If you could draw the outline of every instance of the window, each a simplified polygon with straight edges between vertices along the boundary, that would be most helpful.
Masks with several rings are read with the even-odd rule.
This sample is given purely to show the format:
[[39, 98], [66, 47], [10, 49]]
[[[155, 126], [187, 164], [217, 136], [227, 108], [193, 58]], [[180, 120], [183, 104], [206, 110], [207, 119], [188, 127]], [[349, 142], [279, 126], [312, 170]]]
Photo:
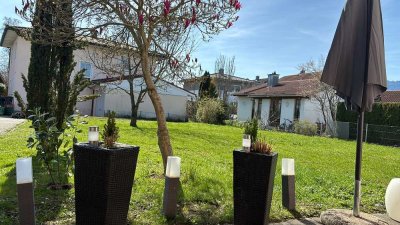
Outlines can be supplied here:
[[233, 85], [233, 92], [239, 92], [241, 90], [241, 86], [239, 85]]
[[281, 99], [276, 98], [272, 98], [271, 101], [270, 106], [269, 123], [270, 126], [279, 126], [280, 122], [281, 104]]
[[127, 58], [123, 56], [121, 58], [122, 69], [123, 67], [124, 73], [129, 75], [130, 62], [129, 62], [128, 58]]
[[261, 119], [261, 115], [262, 103], [262, 99], [258, 99], [257, 114], [257, 119]]
[[86, 62], [81, 62], [80, 65], [80, 69], [85, 71], [84, 72], [85, 77], [90, 79], [92, 76], [92, 65], [90, 63]]
[[295, 100], [295, 104], [294, 115], [294, 120], [299, 120], [300, 114], [301, 99], [299, 98]]

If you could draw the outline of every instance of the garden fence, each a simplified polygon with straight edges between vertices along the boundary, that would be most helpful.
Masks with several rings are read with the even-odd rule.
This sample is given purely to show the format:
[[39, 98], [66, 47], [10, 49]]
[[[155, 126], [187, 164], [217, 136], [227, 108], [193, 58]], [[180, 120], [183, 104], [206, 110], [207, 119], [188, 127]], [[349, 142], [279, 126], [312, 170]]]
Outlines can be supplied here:
[[[396, 126], [389, 126], [369, 124], [365, 124], [364, 129], [364, 141], [369, 143], [373, 143], [392, 146], [400, 146], [400, 127]], [[343, 122], [337, 121], [336, 124], [336, 137], [343, 139], [350, 140], [355, 140], [357, 137], [357, 123]]]

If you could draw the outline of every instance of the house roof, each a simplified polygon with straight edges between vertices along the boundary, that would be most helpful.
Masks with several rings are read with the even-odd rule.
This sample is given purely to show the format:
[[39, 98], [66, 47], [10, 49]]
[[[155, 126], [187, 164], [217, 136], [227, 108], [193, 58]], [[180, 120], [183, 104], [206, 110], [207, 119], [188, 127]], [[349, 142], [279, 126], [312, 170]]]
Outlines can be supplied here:
[[[13, 44], [17, 37], [20, 36], [25, 38], [29, 38], [31, 33], [32, 29], [31, 27], [27, 27], [13, 26], [6, 25], [6, 26], [3, 32], [2, 37], [0, 41], [0, 46], [5, 47], [12, 47]], [[100, 38], [95, 38], [86, 36], [84, 37], [78, 37], [77, 36], [76, 41], [81, 44], [88, 44], [96, 46], [113, 46], [125, 49], [129, 48], [130, 49], [136, 49], [136, 48], [132, 46], [122, 45], [120, 43], [114, 42], [113, 41]], [[150, 52], [153, 56], [157, 56], [162, 57], [162, 54], [161, 54], [154, 52]]]
[[395, 102], [400, 103], [400, 91], [387, 91], [383, 93], [382, 93], [379, 99], [380, 102], [387, 103], [391, 103]]
[[315, 81], [314, 76], [310, 74], [299, 74], [297, 75], [293, 75], [282, 77], [279, 81], [277, 85], [272, 87], [267, 84], [262, 84], [249, 88], [243, 90], [235, 94], [235, 96], [261, 97], [308, 97], [312, 91], [316, 89], [318, 85]]
[[[223, 75], [218, 73], [212, 73], [214, 74], [210, 74], [211, 79], [212, 78], [219, 79], [230, 79], [235, 81], [248, 82], [254, 82], [254, 80], [251, 80], [247, 78], [244, 78], [232, 75], [224, 74]], [[185, 79], [182, 79], [181, 82], [192, 82], [201, 81], [202, 77], [203, 76], [198, 76], [200, 77], [193, 77]]]

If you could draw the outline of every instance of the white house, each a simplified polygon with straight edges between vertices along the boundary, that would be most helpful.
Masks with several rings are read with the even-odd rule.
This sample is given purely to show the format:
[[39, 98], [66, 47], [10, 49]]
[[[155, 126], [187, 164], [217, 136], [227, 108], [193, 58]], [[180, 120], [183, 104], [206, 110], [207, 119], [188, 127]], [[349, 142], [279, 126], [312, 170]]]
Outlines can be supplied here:
[[[118, 116], [126, 116], [130, 115], [130, 96], [121, 90], [111, 90], [107, 82], [108, 75], [94, 66], [90, 57], [89, 53], [101, 47], [96, 42], [83, 49], [74, 50], [74, 58], [76, 65], [73, 74], [75, 74], [82, 69], [86, 69], [85, 74], [93, 83], [90, 87], [82, 91], [81, 95], [97, 94], [101, 96], [96, 99], [78, 103], [76, 107], [83, 114], [98, 116], [102, 116], [109, 111], [115, 111]], [[8, 95], [13, 96], [14, 91], [18, 91], [22, 97], [26, 102], [26, 93], [23, 87], [21, 74], [27, 75], [30, 59], [31, 42], [18, 35], [22, 32], [29, 32], [29, 28], [6, 26], [0, 42], [0, 46], [10, 48], [8, 87]], [[186, 119], [186, 105], [187, 101], [196, 97], [194, 94], [166, 81], [158, 81], [162, 84], [158, 89], [166, 115], [171, 119], [182, 120]], [[139, 116], [143, 118], [155, 118], [155, 112], [152, 104], [148, 96], [146, 95], [139, 107]], [[137, 84], [134, 89], [136, 93], [140, 91], [140, 84], [144, 83], [139, 79], [135, 79]], [[119, 86], [128, 90], [129, 86], [127, 81], [122, 81]], [[20, 109], [15, 102], [15, 110]]]
[[315, 79], [311, 79], [312, 75], [303, 73], [296, 75], [286, 76], [279, 79], [279, 75], [275, 73], [268, 76], [268, 82], [260, 85], [243, 90], [235, 94], [238, 99], [238, 111], [237, 115], [239, 121], [245, 121], [252, 118], [258, 118], [265, 124], [269, 126], [278, 126], [286, 123], [288, 125], [296, 120], [306, 120], [313, 123], [318, 122], [323, 122], [323, 116], [320, 109], [319, 103], [309, 97], [310, 89], [316, 88]]

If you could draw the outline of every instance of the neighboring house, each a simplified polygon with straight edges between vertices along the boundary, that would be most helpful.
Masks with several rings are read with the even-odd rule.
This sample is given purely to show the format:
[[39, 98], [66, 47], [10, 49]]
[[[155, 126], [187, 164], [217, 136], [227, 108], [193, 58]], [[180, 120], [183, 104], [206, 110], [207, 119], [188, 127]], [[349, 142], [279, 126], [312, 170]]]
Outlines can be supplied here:
[[[224, 100], [226, 99], [229, 102], [237, 102], [237, 98], [233, 95], [243, 89], [256, 85], [256, 81], [227, 74], [225, 74], [223, 68], [218, 73], [210, 74], [210, 78], [211, 77], [215, 83], [218, 91], [218, 95], [219, 99]], [[199, 96], [199, 90], [202, 77], [195, 77], [197, 78], [183, 79], [183, 88]]]
[[[112, 110], [116, 112], [118, 116], [130, 116], [130, 97], [120, 89], [111, 90], [109, 84], [109, 76], [95, 67], [91, 61], [89, 53], [97, 48], [102, 47], [98, 42], [92, 42], [84, 49], [80, 49], [74, 50], [74, 59], [76, 63], [73, 74], [85, 68], [85, 76], [92, 81], [92, 85], [81, 92], [81, 95], [88, 95], [97, 94], [101, 96], [95, 99], [77, 103], [76, 107], [82, 114], [98, 116], [104, 116], [105, 113]], [[0, 46], [10, 48], [9, 66], [10, 64], [8, 95], [13, 96], [14, 91], [18, 91], [21, 95], [24, 101], [26, 101], [26, 93], [23, 87], [21, 75], [27, 76], [30, 59], [30, 55], [31, 43], [20, 35], [23, 32], [30, 32], [30, 28], [16, 27], [7, 26], [4, 30], [4, 32], [0, 42]], [[196, 97], [194, 94], [166, 81], [159, 81], [161, 85], [158, 89], [164, 108], [166, 116], [171, 119], [182, 120], [186, 119], [186, 106], [187, 100]], [[139, 116], [145, 118], [155, 118], [155, 112], [152, 104], [148, 96], [146, 95], [139, 107]], [[135, 93], [140, 90], [140, 84], [144, 82], [141, 78], [136, 79]], [[117, 86], [120, 88], [128, 88], [127, 81], [121, 81]], [[15, 109], [20, 110], [15, 101]]]
[[268, 82], [243, 90], [235, 94], [238, 99], [238, 112], [237, 116], [239, 121], [245, 121], [253, 118], [257, 118], [263, 122], [266, 126], [278, 126], [286, 123], [287, 124], [297, 120], [306, 120], [313, 123], [324, 121], [319, 105], [320, 104], [308, 96], [314, 90], [316, 90], [317, 86], [311, 74], [302, 73], [295, 75], [286, 76], [279, 79], [279, 75], [275, 73], [268, 75]]
[[376, 102], [389, 103], [400, 103], [400, 91], [387, 91], [383, 93], [376, 99]]

